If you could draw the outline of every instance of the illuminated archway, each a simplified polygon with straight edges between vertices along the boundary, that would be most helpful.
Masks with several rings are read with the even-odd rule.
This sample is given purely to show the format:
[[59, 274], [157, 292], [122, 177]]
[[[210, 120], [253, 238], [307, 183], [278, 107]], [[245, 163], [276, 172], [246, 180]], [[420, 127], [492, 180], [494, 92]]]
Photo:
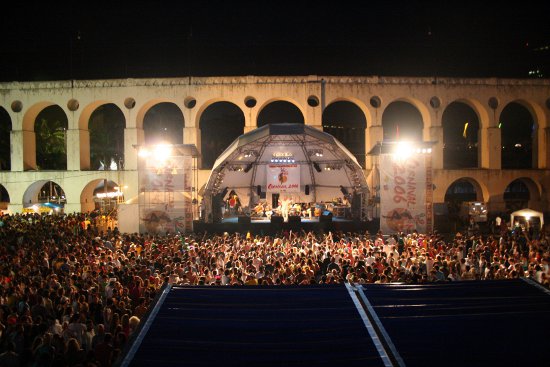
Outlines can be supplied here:
[[151, 107], [145, 114], [143, 122], [144, 138], [146, 144], [158, 144], [162, 143], [175, 144], [183, 144], [183, 129], [185, 125], [183, 114], [181, 110], [176, 104], [169, 102], [161, 102]]
[[115, 169], [123, 169], [124, 155], [124, 138], [125, 120], [124, 115], [117, 105], [110, 103], [99, 106], [94, 110], [90, 117], [88, 126], [90, 139], [90, 164], [92, 169], [104, 170]]
[[4, 186], [0, 184], [0, 210], [7, 210], [8, 206], [8, 205], [10, 202], [10, 197], [8, 192]]
[[68, 120], [66, 115], [62, 108], [57, 105], [52, 105], [43, 109], [37, 116], [35, 120], [34, 126], [36, 146], [36, 163], [39, 169], [44, 170], [67, 170], [67, 150], [66, 131], [68, 127]]
[[396, 101], [389, 104], [385, 109], [382, 116], [383, 140], [388, 141], [402, 140], [417, 141], [423, 141], [423, 129], [424, 125], [421, 113], [413, 104], [405, 101]]
[[367, 124], [365, 115], [357, 105], [348, 101], [337, 101], [327, 106], [323, 112], [322, 120], [323, 130], [336, 138], [357, 158], [359, 164], [364, 168], [365, 166], [365, 131]]
[[64, 190], [62, 189], [60, 185], [53, 181], [44, 180], [40, 180], [31, 184], [26, 190], [23, 196], [23, 208], [33, 208], [34, 211], [39, 212], [43, 208], [45, 212], [53, 212], [57, 211], [55, 208], [62, 209], [67, 201]]
[[9, 171], [11, 168], [10, 141], [10, 137], [11, 133], [12, 125], [11, 119], [8, 113], [4, 108], [0, 107], [0, 171], [4, 170]]
[[511, 212], [529, 207], [529, 201], [536, 201], [540, 200], [540, 189], [536, 183], [531, 179], [526, 177], [522, 177], [511, 182], [506, 188], [503, 195], [503, 198], [505, 202], [506, 211]]
[[501, 160], [503, 169], [523, 169], [536, 167], [537, 159], [535, 145], [537, 134], [537, 125], [530, 111], [520, 103], [512, 102], [507, 105], [502, 111], [499, 122], [499, 126], [501, 130], [501, 143], [502, 141]]
[[215, 102], [206, 108], [201, 115], [199, 124], [201, 133], [202, 169], [210, 169], [219, 155], [238, 137], [244, 133], [245, 117], [241, 109], [236, 105], [229, 102]]
[[476, 113], [468, 104], [456, 101], [450, 104], [445, 110], [442, 117], [443, 135], [444, 144], [443, 149], [443, 162], [445, 169], [478, 168], [479, 119]]
[[257, 126], [261, 127], [268, 124], [277, 123], [299, 123], [304, 124], [305, 120], [303, 115], [299, 108], [294, 104], [290, 102], [278, 100], [269, 103], [262, 108], [258, 116], [257, 122]]
[[124, 198], [124, 188], [119, 186], [116, 182], [105, 179], [97, 179], [88, 183], [83, 189], [80, 196], [81, 210], [83, 212], [90, 212], [96, 210], [102, 213], [108, 213], [113, 212], [116, 208], [118, 203], [122, 202]]

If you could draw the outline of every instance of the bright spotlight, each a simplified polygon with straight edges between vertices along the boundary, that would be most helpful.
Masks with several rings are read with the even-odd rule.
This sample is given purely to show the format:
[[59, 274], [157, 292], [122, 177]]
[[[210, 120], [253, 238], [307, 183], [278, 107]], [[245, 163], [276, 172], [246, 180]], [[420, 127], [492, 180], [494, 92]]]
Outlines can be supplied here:
[[154, 155], [157, 160], [161, 161], [165, 161], [171, 154], [171, 148], [169, 145], [163, 144], [159, 144], [161, 145], [156, 145], [154, 148]]
[[402, 141], [398, 142], [395, 148], [393, 153], [395, 158], [398, 160], [403, 160], [410, 156], [414, 151], [414, 149], [411, 143], [409, 142]]

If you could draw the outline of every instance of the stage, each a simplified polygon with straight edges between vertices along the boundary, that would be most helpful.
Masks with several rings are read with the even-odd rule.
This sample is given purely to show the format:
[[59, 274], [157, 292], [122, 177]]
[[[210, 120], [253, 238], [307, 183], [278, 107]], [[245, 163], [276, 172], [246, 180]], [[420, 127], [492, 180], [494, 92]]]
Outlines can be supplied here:
[[336, 231], [350, 232], [367, 230], [371, 233], [376, 233], [379, 227], [378, 221], [358, 221], [337, 217], [289, 217], [289, 221], [283, 221], [283, 217], [273, 217], [276, 219], [270, 219], [266, 217], [250, 217], [242, 216], [225, 218], [219, 223], [208, 223], [197, 221], [193, 221], [193, 231], [197, 233], [201, 233], [206, 231], [210, 233], [222, 233], [224, 232], [233, 233], [237, 232], [244, 233], [249, 231], [253, 234], [274, 234], [281, 231], [290, 230], [299, 230], [319, 232]]

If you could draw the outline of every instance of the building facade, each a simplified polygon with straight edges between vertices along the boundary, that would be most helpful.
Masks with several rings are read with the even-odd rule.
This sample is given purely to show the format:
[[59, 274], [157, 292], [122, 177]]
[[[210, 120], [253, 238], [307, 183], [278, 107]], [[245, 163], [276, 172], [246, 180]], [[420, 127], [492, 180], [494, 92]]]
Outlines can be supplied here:
[[[100, 183], [109, 180], [124, 188], [125, 200], [138, 196], [137, 181], [138, 157], [136, 147], [145, 143], [147, 114], [157, 105], [169, 104], [181, 112], [181, 140], [175, 143], [194, 144], [203, 155], [207, 146], [205, 137], [212, 125], [203, 124], [205, 116], [221, 103], [230, 104], [244, 122], [236, 131], [246, 133], [260, 126], [263, 111], [281, 103], [292, 108], [305, 124], [330, 132], [331, 122], [325, 117], [331, 107], [342, 103], [360, 114], [363, 122], [353, 127], [355, 141], [360, 140], [359, 161], [364, 165], [365, 175], [369, 176], [375, 164], [375, 158], [366, 154], [375, 144], [387, 138], [389, 126], [384, 120], [395, 103], [406, 104], [416, 111], [418, 136], [423, 140], [434, 142], [432, 157], [434, 203], [444, 203], [456, 182], [464, 182], [475, 191], [476, 200], [486, 202], [491, 213], [504, 212], [507, 208], [506, 200], [516, 183], [527, 190], [523, 204], [540, 211], [549, 212], [548, 191], [550, 187], [550, 79], [469, 79], [445, 78], [300, 76], [293, 77], [244, 76], [240, 77], [54, 81], [46, 82], [13, 82], [0, 84], [0, 127], [9, 134], [10, 147], [7, 167], [0, 171], [0, 184], [4, 194], [4, 207], [13, 212], [22, 212], [23, 208], [38, 201], [42, 186], [52, 180], [63, 189], [66, 212], [94, 210], [94, 192]], [[95, 111], [106, 105], [118, 110], [123, 121], [122, 133], [124, 163], [111, 170], [94, 168], [91, 163], [90, 122]], [[37, 121], [42, 112], [53, 106], [62, 112], [66, 120], [64, 129], [66, 156], [66, 169], [43, 169], [37, 162]], [[446, 111], [457, 105], [464, 106], [475, 115], [476, 138], [469, 148], [474, 150], [475, 162], [470, 168], [446, 168], [445, 157], [451, 144], [448, 139], [451, 129], [445, 121]], [[510, 167], [503, 163], [503, 123], [514, 132], [514, 118], [505, 116], [510, 105], [524, 110], [530, 120], [529, 167]], [[207, 180], [211, 170], [205, 164], [199, 165], [197, 193]], [[216, 123], [224, 125], [223, 113]], [[346, 130], [346, 123], [337, 126]]]

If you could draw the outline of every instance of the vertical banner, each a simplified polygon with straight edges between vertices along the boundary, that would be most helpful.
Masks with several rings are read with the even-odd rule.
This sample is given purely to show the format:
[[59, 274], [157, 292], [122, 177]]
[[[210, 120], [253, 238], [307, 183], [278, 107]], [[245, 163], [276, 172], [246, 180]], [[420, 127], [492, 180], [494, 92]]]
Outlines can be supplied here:
[[296, 164], [275, 164], [267, 166], [267, 178], [266, 182], [267, 192], [278, 192], [282, 193], [295, 192], [300, 192], [300, 166]]
[[415, 229], [419, 232], [426, 232], [427, 214], [427, 197], [426, 193], [427, 181], [425, 155], [412, 153], [405, 158], [397, 160], [393, 154], [380, 154], [380, 177], [381, 193], [380, 198], [381, 204], [380, 227], [384, 234], [399, 232], [411, 232]]
[[425, 154], [426, 174], [426, 231], [429, 232], [433, 231], [433, 183], [431, 154]]
[[192, 185], [192, 157], [172, 156], [161, 162], [149, 160], [144, 163], [144, 167], [139, 173], [140, 211], [140, 221], [142, 230], [151, 233], [171, 233], [192, 231], [192, 225], [193, 217], [191, 197]]

